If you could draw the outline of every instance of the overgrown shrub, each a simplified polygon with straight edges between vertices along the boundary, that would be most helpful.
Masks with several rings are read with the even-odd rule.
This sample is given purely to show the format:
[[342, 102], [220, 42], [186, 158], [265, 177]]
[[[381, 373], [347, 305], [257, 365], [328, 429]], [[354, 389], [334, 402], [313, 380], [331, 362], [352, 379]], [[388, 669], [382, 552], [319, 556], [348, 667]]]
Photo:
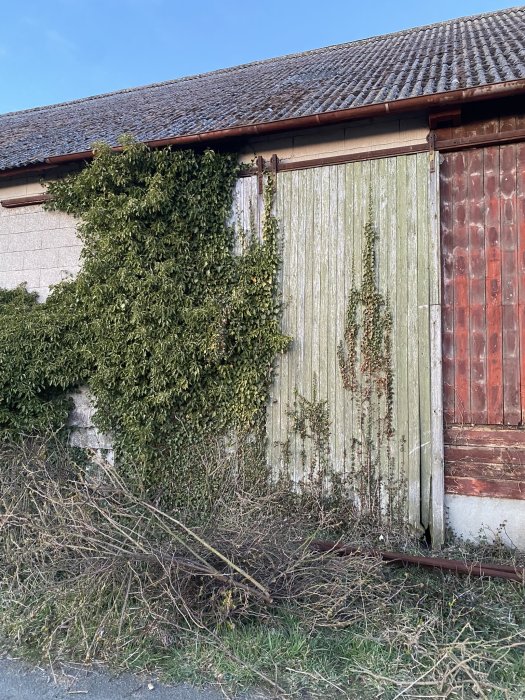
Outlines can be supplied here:
[[276, 222], [272, 214], [272, 184], [267, 183], [262, 241], [249, 239], [241, 256], [234, 254], [235, 233], [229, 222], [238, 167], [235, 155], [192, 151], [150, 150], [143, 145], [124, 141], [124, 150], [117, 154], [103, 144], [97, 147], [95, 159], [84, 170], [50, 185], [51, 207], [76, 215], [83, 244], [82, 267], [77, 279], [57, 285], [44, 305], [20, 289], [0, 295], [0, 314], [6, 323], [0, 331], [0, 427], [13, 438], [23, 432], [41, 432], [64, 425], [66, 408], [63, 398], [71, 388], [87, 382], [96, 402], [95, 424], [114, 438], [120, 472], [132, 477], [136, 485], [166, 500], [177, 497], [179, 486], [192, 479], [194, 492], [199, 490], [199, 475], [186, 473], [194, 445], [208, 435], [255, 431], [261, 427], [275, 355], [285, 349], [289, 340], [280, 332], [280, 306], [277, 296], [278, 247]]
[[36, 294], [30, 294], [22, 287], [12, 290], [0, 290], [0, 439], [15, 438], [40, 432], [55, 432], [65, 425], [70, 404], [66, 395], [67, 389], [86, 380], [88, 374], [85, 341], [84, 335], [80, 332], [84, 325], [79, 315], [75, 311], [76, 304], [72, 286], [68, 284], [57, 288], [46, 304], [37, 303]]

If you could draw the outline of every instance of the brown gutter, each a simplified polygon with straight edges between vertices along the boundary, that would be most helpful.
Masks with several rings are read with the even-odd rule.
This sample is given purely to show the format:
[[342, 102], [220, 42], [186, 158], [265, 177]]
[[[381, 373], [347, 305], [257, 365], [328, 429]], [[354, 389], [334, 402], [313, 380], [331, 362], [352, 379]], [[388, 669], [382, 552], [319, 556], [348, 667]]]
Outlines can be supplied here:
[[48, 171], [56, 167], [56, 166], [43, 163], [40, 163], [35, 165], [23, 166], [15, 167], [3, 170], [0, 170], [0, 179], [16, 176], [17, 177], [23, 177], [26, 175], [44, 175]]
[[[346, 121], [396, 114], [418, 110], [447, 107], [468, 102], [515, 96], [525, 92], [525, 79], [521, 79], [478, 87], [410, 98], [294, 118], [192, 134], [177, 136], [143, 142], [150, 147], [155, 148], [169, 146], [187, 146], [242, 137], [259, 136], [340, 123]], [[93, 157], [93, 151], [85, 151], [46, 158], [45, 163], [54, 165], [75, 161], [87, 160]], [[122, 146], [115, 146], [114, 151], [122, 151]]]
[[[85, 151], [46, 158], [44, 163], [53, 165], [71, 162], [75, 161], [90, 160], [93, 156], [93, 150], [88, 150], [90, 151]], [[122, 150], [122, 146], [111, 147], [113, 148], [111, 149], [117, 152]]]

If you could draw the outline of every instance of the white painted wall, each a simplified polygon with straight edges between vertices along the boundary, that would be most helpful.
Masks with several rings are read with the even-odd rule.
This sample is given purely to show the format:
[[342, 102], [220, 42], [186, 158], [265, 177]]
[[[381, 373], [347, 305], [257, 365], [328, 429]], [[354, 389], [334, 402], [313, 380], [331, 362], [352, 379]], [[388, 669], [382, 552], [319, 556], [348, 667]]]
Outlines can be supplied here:
[[284, 164], [311, 158], [344, 155], [357, 155], [364, 152], [396, 148], [424, 144], [429, 132], [427, 121], [424, 116], [401, 118], [369, 118], [332, 126], [327, 126], [287, 133], [275, 136], [261, 136], [248, 139], [240, 153], [240, 162], [248, 162], [253, 158], [260, 155], [268, 159], [275, 153]]
[[477, 542], [485, 539], [491, 542], [501, 540], [505, 545], [525, 550], [525, 501], [495, 498], [447, 494], [445, 498], [445, 505], [448, 525], [454, 534], [466, 540]]

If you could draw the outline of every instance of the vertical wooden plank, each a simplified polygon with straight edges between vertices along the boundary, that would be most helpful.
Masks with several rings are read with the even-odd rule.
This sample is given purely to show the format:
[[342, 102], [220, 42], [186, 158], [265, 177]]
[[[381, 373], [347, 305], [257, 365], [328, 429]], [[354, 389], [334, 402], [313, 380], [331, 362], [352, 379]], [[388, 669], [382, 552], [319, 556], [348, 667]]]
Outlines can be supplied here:
[[441, 299], [440, 294], [442, 288], [440, 276], [442, 254], [441, 249], [441, 233], [440, 210], [440, 181], [443, 182], [440, 159], [435, 159], [434, 171], [429, 172], [429, 208], [430, 226], [429, 257], [430, 273], [429, 277], [430, 291], [430, 383], [431, 395], [430, 399], [431, 413], [430, 419], [431, 441], [431, 465], [430, 528], [433, 548], [440, 548], [444, 541], [445, 524], [444, 495], [444, 447], [443, 440], [444, 404], [442, 352], [443, 344]]
[[317, 272], [316, 262], [317, 228], [317, 209], [315, 205], [315, 196], [317, 176], [316, 169], [305, 170], [306, 181], [305, 186], [304, 201], [306, 220], [305, 253], [306, 257], [305, 272], [305, 334], [304, 338], [305, 348], [305, 370], [302, 393], [305, 397], [310, 397], [314, 373], [318, 371], [316, 360], [318, 354], [315, 347], [318, 342], [318, 338], [315, 333], [315, 320], [318, 315], [315, 279]]
[[[290, 321], [287, 312], [289, 308], [288, 289], [288, 252], [292, 239], [292, 232], [290, 228], [289, 173], [284, 173], [279, 176], [277, 191], [277, 213], [279, 224], [282, 263], [279, 274], [279, 288], [283, 306], [281, 322], [282, 331], [286, 333], [290, 333]], [[274, 470], [279, 471], [282, 466], [279, 461], [280, 453], [279, 443], [283, 440], [282, 436], [286, 429], [283, 423], [283, 375], [286, 375], [289, 361], [289, 357], [286, 353], [277, 358], [270, 409], [270, 422], [271, 426], [268, 432], [268, 439], [270, 443]], [[251, 209], [248, 215], [252, 217], [252, 223], [258, 226], [258, 207]], [[256, 191], [253, 196], [256, 202], [257, 193]]]
[[388, 283], [388, 208], [390, 204], [388, 196], [388, 159], [379, 159], [374, 161], [373, 184], [375, 192], [375, 214], [374, 214], [378, 235], [377, 253], [379, 280], [379, 288], [385, 296], [390, 294]]
[[467, 173], [466, 162], [467, 156], [465, 152], [456, 153], [454, 160], [453, 182], [454, 194], [453, 214], [454, 236], [454, 344], [455, 368], [455, 399], [454, 420], [456, 424], [471, 422], [470, 385], [469, 300], [469, 244], [467, 218]]
[[[349, 223], [347, 219], [347, 200], [346, 177], [347, 170], [345, 165], [340, 165], [337, 170], [337, 207], [335, 251], [336, 265], [336, 294], [334, 302], [335, 318], [335, 335], [336, 347], [343, 338], [347, 293], [347, 283], [350, 272], [347, 259], [347, 251], [346, 246]], [[336, 403], [334, 417], [334, 428], [337, 433], [337, 457], [342, 474], [346, 474], [347, 468], [347, 430], [345, 390], [342, 384], [338, 362], [336, 357], [335, 366], [335, 379]]]
[[407, 156], [407, 198], [405, 208], [407, 224], [407, 280], [408, 284], [407, 307], [407, 330], [409, 342], [407, 344], [407, 368], [408, 434], [408, 481], [409, 521], [417, 528], [420, 524], [420, 457], [421, 453], [420, 424], [419, 354], [418, 311], [418, 221], [417, 214], [420, 204], [418, 200], [417, 167], [417, 155]]
[[444, 543], [445, 527], [444, 484], [444, 454], [443, 431], [442, 380], [441, 345], [442, 334], [441, 329], [442, 314], [439, 305], [432, 305], [430, 310], [431, 346], [431, 403], [432, 407], [431, 420], [432, 472], [431, 481], [431, 504], [430, 525], [432, 544], [433, 548], [438, 548]]
[[[385, 236], [387, 251], [386, 262], [388, 266], [387, 279], [390, 306], [392, 314], [392, 338], [393, 364], [396, 360], [395, 351], [399, 344], [397, 332], [398, 324], [397, 291], [397, 242], [398, 234], [397, 229], [398, 209], [397, 158], [388, 158], [386, 172], [387, 183], [386, 194], [388, 205], [386, 209]], [[397, 402], [396, 398], [399, 392], [399, 378], [396, 365], [394, 365], [393, 382], [394, 401], [393, 410], [393, 425], [396, 431], [393, 449], [393, 472], [392, 477], [399, 482], [406, 478], [403, 461], [399, 457], [399, 426]]]
[[[440, 170], [440, 199], [440, 220], [442, 251], [439, 267], [442, 271], [442, 330], [443, 338], [442, 342], [443, 402], [444, 415], [445, 421], [449, 424], [454, 423], [455, 395], [454, 323], [454, 242], [452, 174], [455, 164], [455, 154], [444, 154]], [[439, 303], [439, 294], [438, 299], [434, 298], [433, 303]], [[431, 287], [436, 290], [436, 283]]]
[[471, 379], [470, 383], [471, 393], [471, 422], [481, 424], [485, 424], [487, 420], [487, 385], [486, 352], [487, 338], [486, 325], [485, 282], [485, 242], [483, 196], [483, 149], [473, 149], [466, 152], [468, 179], [468, 218], [469, 240], [469, 263], [470, 275], [469, 282], [470, 318], [470, 335]]
[[[273, 473], [279, 468], [278, 459], [278, 452], [275, 447], [275, 442], [278, 438], [275, 432], [275, 422], [276, 408], [278, 405], [278, 399], [279, 383], [277, 378], [282, 357], [278, 357], [275, 361], [274, 368], [274, 374], [272, 384], [270, 388], [268, 403], [266, 412], [267, 460]], [[276, 213], [279, 223], [280, 236], [284, 239], [284, 234], [282, 222], [282, 191], [278, 188], [276, 199]], [[281, 271], [279, 274], [279, 293], [281, 294], [282, 286]], [[240, 182], [247, 179], [243, 177]]]
[[500, 225], [499, 162], [499, 148], [495, 146], [485, 148], [484, 177], [485, 234], [486, 248], [486, 308], [487, 330], [487, 419], [489, 424], [503, 424], [503, 408], [502, 343], [501, 339], [502, 329], [501, 260]]
[[414, 341], [408, 335], [408, 301], [407, 218], [406, 214], [407, 198], [407, 155], [396, 158], [397, 172], [396, 176], [397, 184], [396, 227], [397, 231], [396, 250], [396, 329], [395, 372], [397, 376], [397, 394], [395, 399], [397, 407], [397, 448], [400, 467], [403, 471], [404, 478], [408, 480], [411, 476], [408, 471], [407, 456], [407, 444], [409, 437], [407, 346]]
[[[362, 281], [362, 263], [364, 239], [363, 235], [366, 218], [368, 187], [368, 182], [363, 162], [351, 163], [353, 175], [353, 278], [353, 286], [360, 288]], [[361, 419], [362, 409], [359, 399], [351, 395], [352, 409], [352, 435], [356, 442], [356, 446], [363, 443], [363, 439]], [[355, 466], [358, 470], [361, 465], [360, 447], [354, 450]]]
[[[298, 208], [297, 214], [298, 222], [297, 267], [298, 271], [296, 321], [296, 336], [294, 340], [296, 351], [296, 360], [298, 367], [296, 378], [296, 387], [298, 392], [303, 394], [305, 390], [305, 376], [307, 375], [305, 337], [306, 331], [306, 305], [307, 293], [306, 289], [308, 282], [306, 275], [307, 238], [309, 215], [308, 185], [309, 181], [307, 172], [302, 170], [299, 174], [299, 183]], [[288, 400], [293, 404], [294, 396], [290, 395]]]
[[516, 146], [511, 144], [500, 147], [500, 194], [501, 198], [500, 211], [502, 290], [502, 345], [503, 367], [503, 422], [507, 425], [517, 425], [521, 422], [520, 388], [519, 329], [518, 306], [517, 247], [516, 214]]
[[[518, 256], [518, 278], [519, 312], [520, 352], [521, 424], [525, 424], [525, 143], [516, 144], [517, 182], [517, 204], [516, 208], [517, 218]], [[523, 117], [523, 122], [525, 125], [525, 117]]]
[[[378, 159], [372, 162], [372, 171], [373, 205], [374, 211], [373, 215], [377, 233], [376, 251], [377, 259], [378, 283], [380, 293], [384, 295], [390, 308], [391, 304], [388, 283], [388, 241], [387, 212], [389, 204], [387, 193], [387, 159]], [[385, 485], [392, 476], [389, 472], [389, 447], [387, 442], [384, 438], [381, 442], [380, 458], [382, 475]], [[380, 412], [386, 413], [386, 400], [382, 399]], [[383, 421], [380, 415], [379, 420]]]
[[429, 175], [429, 156], [425, 153], [416, 155], [417, 209], [417, 226], [418, 246], [417, 265], [418, 345], [419, 404], [420, 408], [419, 428], [420, 432], [420, 447], [419, 451], [420, 467], [421, 523], [426, 529], [430, 524], [431, 453], [431, 438], [430, 415], [431, 411], [430, 394], [431, 389], [430, 382], [431, 373], [430, 360], [430, 330], [429, 311], [430, 307], [429, 284], [430, 248], [429, 244], [430, 230], [428, 203]]
[[[344, 217], [345, 223], [345, 261], [346, 271], [344, 277], [343, 293], [344, 301], [340, 311], [342, 332], [338, 338], [343, 340], [348, 298], [351, 289], [355, 282], [356, 249], [355, 214], [355, 163], [349, 163], [344, 166], [345, 172], [345, 179], [344, 183], [345, 191]], [[344, 427], [346, 438], [345, 444], [347, 451], [348, 467], [350, 471], [352, 458], [354, 427], [354, 405], [352, 393], [342, 387], [342, 381], [340, 377], [340, 383], [344, 404]]]
[[314, 382], [319, 389], [319, 382], [321, 363], [321, 349], [320, 345], [321, 335], [321, 282], [322, 268], [321, 264], [322, 252], [321, 246], [322, 236], [321, 224], [323, 203], [322, 202], [322, 168], [312, 169], [313, 177], [313, 245], [312, 249], [313, 259], [312, 315], [312, 372], [310, 386], [306, 395], [311, 399], [312, 386]]
[[357, 162], [352, 164], [353, 176], [353, 229], [354, 233], [353, 242], [353, 268], [354, 286], [360, 287], [362, 280], [363, 232], [366, 219], [366, 204], [367, 184], [362, 180], [365, 176], [362, 162]]
[[[332, 168], [328, 166], [319, 169], [319, 192], [320, 196], [318, 222], [318, 237], [319, 241], [317, 263], [319, 267], [319, 315], [318, 319], [319, 325], [319, 365], [317, 390], [319, 398], [328, 398], [329, 386], [328, 355], [330, 351], [329, 318], [329, 305], [332, 301], [329, 297], [329, 271], [331, 262], [329, 257], [330, 249], [329, 243], [331, 223], [330, 218], [330, 177]], [[332, 405], [328, 408], [332, 410]]]
[[[282, 374], [281, 405], [281, 442], [285, 442], [290, 435], [288, 411], [294, 399], [294, 391], [297, 386], [300, 363], [300, 346], [302, 340], [297, 327], [297, 308], [302, 305], [302, 300], [299, 295], [299, 285], [297, 264], [298, 248], [300, 244], [299, 238], [301, 231], [300, 219], [302, 215], [301, 208], [301, 200], [303, 193], [300, 172], [294, 171], [290, 175], [285, 192], [287, 199], [289, 230], [288, 239], [285, 247], [288, 264], [288, 277], [286, 287], [287, 292], [286, 297], [288, 325], [286, 331], [293, 339], [292, 352], [286, 353], [288, 362], [283, 368]], [[293, 477], [296, 482], [299, 476], [297, 469], [297, 460], [293, 459], [294, 465]], [[292, 439], [292, 450], [295, 455], [296, 449], [295, 440]]]
[[338, 218], [338, 173], [341, 166], [334, 166], [329, 169], [329, 179], [327, 223], [327, 281], [326, 286], [327, 302], [327, 397], [330, 414], [332, 439], [332, 460], [335, 471], [340, 471], [339, 448], [339, 427], [337, 423], [338, 414], [337, 405], [337, 355], [336, 351], [338, 340], [336, 322], [337, 311], [336, 307], [337, 301], [338, 264], [337, 257], [337, 239], [339, 232], [337, 224]]

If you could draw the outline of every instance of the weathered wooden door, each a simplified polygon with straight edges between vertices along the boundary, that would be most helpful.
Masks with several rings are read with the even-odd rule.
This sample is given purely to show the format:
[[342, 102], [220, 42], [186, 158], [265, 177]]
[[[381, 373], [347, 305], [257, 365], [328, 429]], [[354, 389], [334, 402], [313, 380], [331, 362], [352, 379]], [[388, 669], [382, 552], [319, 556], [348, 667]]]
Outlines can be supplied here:
[[448, 493], [525, 499], [525, 142], [468, 149], [442, 155], [440, 170], [441, 205], [443, 360], [445, 434], [445, 484]]
[[[288, 444], [290, 474], [298, 482], [305, 476], [301, 440], [296, 436], [289, 442], [291, 426], [290, 409], [296, 400], [296, 392], [308, 400], [319, 399], [326, 402], [330, 420], [330, 462], [334, 470], [346, 474], [362, 470], [360, 447], [364, 433], [361, 404], [344, 386], [338, 361], [337, 349], [345, 331], [345, 320], [350, 289], [362, 284], [365, 247], [364, 231], [371, 204], [376, 233], [377, 279], [380, 292], [387, 298], [392, 317], [392, 363], [393, 385], [392, 418], [393, 435], [388, 446], [383, 442], [377, 467], [383, 484], [394, 493], [400, 493], [409, 523], [427, 527], [431, 521], [431, 467], [430, 334], [429, 297], [436, 276], [429, 266], [429, 162], [427, 152], [409, 155], [284, 172], [277, 174], [276, 208], [282, 239], [282, 259], [283, 329], [293, 340], [289, 351], [278, 359], [268, 412], [268, 440], [271, 464], [278, 466], [283, 458], [283, 444]], [[257, 183], [255, 178], [242, 178], [238, 185], [237, 200], [244, 228], [249, 228], [251, 211], [256, 214]]]

